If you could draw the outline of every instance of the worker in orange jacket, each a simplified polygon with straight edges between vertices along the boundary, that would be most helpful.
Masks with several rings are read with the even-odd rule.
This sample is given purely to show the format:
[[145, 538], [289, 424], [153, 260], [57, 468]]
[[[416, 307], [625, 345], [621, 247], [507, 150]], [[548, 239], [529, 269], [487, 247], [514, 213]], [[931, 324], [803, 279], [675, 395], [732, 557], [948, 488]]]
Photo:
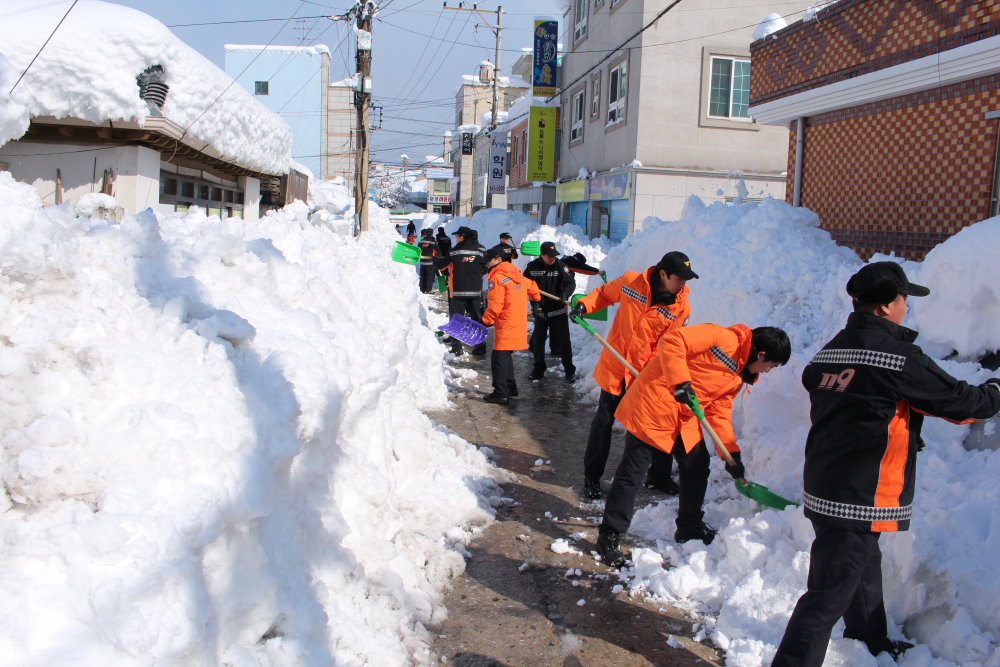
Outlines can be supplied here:
[[494, 340], [491, 358], [491, 368], [494, 391], [483, 398], [485, 402], [507, 406], [510, 397], [519, 395], [514, 374], [512, 351], [528, 349], [527, 313], [529, 300], [536, 303], [542, 299], [537, 286], [531, 279], [527, 278], [509, 261], [505, 260], [503, 252], [497, 248], [488, 249], [485, 256], [488, 275], [487, 309], [482, 318], [483, 324], [494, 327]]
[[[700, 277], [691, 269], [689, 258], [682, 252], [667, 252], [658, 264], [641, 273], [629, 271], [619, 278], [596, 289], [577, 302], [573, 314], [578, 316], [596, 312], [618, 302], [619, 307], [607, 340], [635, 369], [641, 371], [656, 354], [656, 343], [665, 332], [678, 329], [688, 323], [691, 311], [686, 281]], [[614, 414], [633, 379], [632, 373], [607, 351], [603, 349], [593, 375], [601, 389], [597, 410], [591, 425], [584, 461], [584, 498], [599, 499], [601, 495], [601, 481], [610, 451]], [[674, 496], [680, 488], [671, 478], [672, 459], [670, 454], [657, 450], [645, 485]]]
[[733, 457], [734, 465], [725, 468], [736, 479], [744, 478], [745, 473], [731, 420], [732, 402], [742, 386], [756, 383], [758, 376], [786, 363], [790, 357], [791, 345], [786, 332], [773, 327], [760, 327], [752, 330], [741, 324], [726, 328], [713, 324], [702, 324], [667, 333], [659, 340], [657, 358], [642, 370], [618, 408], [616, 417], [626, 429], [625, 449], [608, 497], [598, 539], [598, 549], [605, 564], [615, 567], [624, 563], [619, 536], [628, 530], [633, 515], [636, 490], [656, 450], [673, 453], [678, 465], [681, 486], [675, 536], [677, 543], [698, 539], [709, 545], [717, 532], [703, 521], [702, 507], [709, 477], [710, 454], [703, 439], [700, 425], [690, 408], [696, 396], [709, 422]]

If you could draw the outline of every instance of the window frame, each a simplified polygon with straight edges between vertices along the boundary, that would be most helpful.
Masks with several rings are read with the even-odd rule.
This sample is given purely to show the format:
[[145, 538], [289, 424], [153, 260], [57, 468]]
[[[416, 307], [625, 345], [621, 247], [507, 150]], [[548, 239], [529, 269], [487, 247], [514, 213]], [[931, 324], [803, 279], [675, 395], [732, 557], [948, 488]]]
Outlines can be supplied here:
[[573, 27], [574, 29], [574, 45], [586, 38], [587, 34], [587, 26], [589, 15], [589, 0], [577, 0], [574, 9]]
[[[609, 68], [608, 73], [609, 85], [607, 91], [607, 120], [606, 125], [608, 129], [625, 123], [627, 116], [628, 78], [628, 63], [627, 58]], [[612, 100], [613, 93], [617, 96]], [[614, 82], [617, 77], [617, 83]], [[614, 119], [611, 118], [614, 113]]]
[[570, 145], [574, 145], [583, 141], [584, 137], [584, 123], [586, 100], [586, 87], [581, 87], [578, 91], [571, 95], [570, 108]]
[[[737, 63], [750, 65], [750, 58], [712, 54], [709, 57], [710, 83], [709, 87], [708, 110], [707, 114], [710, 119], [728, 120], [734, 122], [751, 122], [750, 116], [737, 116], [732, 113], [735, 102], [735, 82], [737, 77], [736, 68]], [[728, 77], [728, 92], [727, 115], [723, 116], [712, 113], [712, 95], [716, 89], [714, 84], [715, 74], [714, 69], [715, 62], [729, 61], [731, 67]], [[746, 91], [749, 93], [749, 86]], [[749, 84], [749, 75], [747, 79]]]
[[[702, 47], [702, 57], [703, 65], [699, 109], [699, 126], [704, 127], [759, 132], [762, 127], [752, 118], [728, 118], [709, 115], [712, 87], [712, 63], [714, 58], [723, 58], [731, 60], [750, 60], [750, 49], [742, 46], [715, 45], [707, 45]], [[733, 90], [730, 86], [730, 97]], [[732, 103], [730, 99], [730, 110]]]
[[602, 91], [600, 71], [591, 80], [591, 102], [590, 117], [592, 121], [601, 118], [602, 98]]
[[255, 81], [255, 89], [254, 96], [269, 96], [269, 80], [267, 81]]

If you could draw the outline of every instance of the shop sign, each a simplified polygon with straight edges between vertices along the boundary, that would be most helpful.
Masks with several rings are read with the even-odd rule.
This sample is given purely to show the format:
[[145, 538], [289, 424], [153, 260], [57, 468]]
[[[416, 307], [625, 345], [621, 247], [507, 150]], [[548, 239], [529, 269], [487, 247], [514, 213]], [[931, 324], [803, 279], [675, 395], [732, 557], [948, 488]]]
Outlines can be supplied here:
[[450, 195], [427, 195], [427, 204], [448, 204], [451, 200]]
[[462, 133], [461, 142], [462, 155], [473, 155], [473, 133]]
[[550, 182], [554, 180], [554, 163], [556, 127], [556, 109], [551, 107], [533, 107], [529, 110], [529, 136], [526, 180], [531, 181]]
[[588, 198], [588, 185], [589, 181], [585, 179], [578, 180], [560, 183], [556, 185], [556, 202], [573, 202], [586, 201]]
[[492, 136], [490, 150], [490, 162], [488, 178], [488, 194], [505, 194], [506, 177], [507, 145], [507, 131], [495, 131]]
[[553, 20], [536, 20], [534, 31], [532, 94], [535, 97], [552, 97], [557, 93], [556, 82], [556, 75], [558, 52], [558, 22]]
[[604, 200], [625, 199], [629, 199], [629, 176], [630, 172], [624, 170], [623, 172], [596, 177], [590, 180], [589, 200]]

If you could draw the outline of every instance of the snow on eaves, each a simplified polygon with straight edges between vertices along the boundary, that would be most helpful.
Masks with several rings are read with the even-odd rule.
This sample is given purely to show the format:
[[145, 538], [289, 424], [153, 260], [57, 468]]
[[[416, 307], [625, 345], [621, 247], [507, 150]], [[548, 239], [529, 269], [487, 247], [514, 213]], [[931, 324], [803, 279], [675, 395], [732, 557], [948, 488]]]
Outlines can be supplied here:
[[[188, 136], [207, 143], [224, 157], [248, 168], [270, 174], [286, 174], [291, 166], [292, 131], [285, 121], [258, 102], [215, 65], [179, 39], [160, 22], [137, 10], [95, 0], [81, 0], [71, 11], [14, 92], [26, 96], [29, 117], [52, 116], [59, 118], [72, 117], [96, 123], [133, 120], [143, 126], [149, 110], [140, 98], [136, 78], [147, 66], [162, 65], [170, 89], [163, 110], [164, 116], [186, 130]], [[0, 10], [0, 50], [18, 74], [22, 73], [70, 6], [69, 2], [39, 3], [27, 2]], [[8, 136], [0, 130], [0, 141], [21, 135]]]

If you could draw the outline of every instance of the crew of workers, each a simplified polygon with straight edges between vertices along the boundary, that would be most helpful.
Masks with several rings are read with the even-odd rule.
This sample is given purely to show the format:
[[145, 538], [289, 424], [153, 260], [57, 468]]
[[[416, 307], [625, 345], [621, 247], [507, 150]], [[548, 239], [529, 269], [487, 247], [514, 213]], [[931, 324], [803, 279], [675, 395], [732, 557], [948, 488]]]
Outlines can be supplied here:
[[[463, 226], [455, 233], [456, 246], [431, 261], [437, 270], [449, 270], [450, 313], [464, 314], [495, 330], [491, 363], [493, 391], [484, 401], [504, 405], [518, 395], [512, 352], [527, 349], [533, 353], [532, 381], [544, 378], [546, 338], [553, 355], [561, 358], [567, 381], [575, 378], [568, 322], [618, 304], [618, 310], [593, 375], [601, 391], [583, 457], [583, 499], [600, 500], [615, 419], [626, 429], [624, 450], [607, 494], [596, 546], [604, 564], [615, 569], [627, 563], [620, 541], [631, 525], [639, 484], [678, 496], [675, 541], [712, 543], [718, 531], [705, 523], [703, 509], [712, 455], [696, 413], [698, 406], [730, 457], [724, 468], [737, 481], [747, 477], [732, 422], [732, 399], [791, 358], [791, 342], [784, 330], [767, 326], [691, 324], [690, 281], [699, 279], [686, 255], [673, 250], [644, 272], [628, 272], [568, 305], [577, 287], [573, 273], [599, 274], [581, 254], [561, 257], [550, 241], [522, 272], [509, 262], [518, 256], [506, 233], [498, 246], [485, 251], [473, 230]], [[882, 590], [880, 534], [909, 530], [914, 498], [917, 454], [924, 447], [919, 433], [926, 415], [962, 423], [989, 419], [1000, 413], [1000, 377], [974, 387], [947, 374], [914, 343], [917, 333], [902, 326], [908, 297], [926, 297], [930, 289], [909, 282], [900, 265], [886, 261], [864, 265], [846, 284], [855, 309], [842, 330], [805, 366], [801, 380], [810, 397], [812, 425], [806, 441], [803, 504], [815, 531], [806, 591], [797, 603], [771, 666], [821, 667], [834, 625], [843, 617], [846, 637], [863, 641], [873, 656], [886, 651], [895, 660], [913, 644], [889, 639]], [[488, 273], [487, 308], [480, 316], [479, 291], [484, 270]], [[535, 329], [528, 338], [527, 315], [530, 305]], [[670, 475], [676, 461], [679, 485]]]

